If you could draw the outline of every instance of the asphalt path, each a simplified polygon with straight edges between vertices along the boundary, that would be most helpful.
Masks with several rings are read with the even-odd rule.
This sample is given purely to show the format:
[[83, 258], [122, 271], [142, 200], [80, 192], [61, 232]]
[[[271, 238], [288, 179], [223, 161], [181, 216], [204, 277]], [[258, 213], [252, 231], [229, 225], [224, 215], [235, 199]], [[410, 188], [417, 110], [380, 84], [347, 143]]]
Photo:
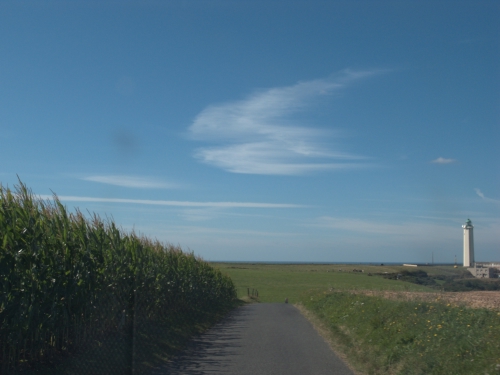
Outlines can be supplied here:
[[152, 375], [203, 375], [207, 374], [256, 375], [305, 375], [309, 374], [320, 375], [326, 374], [345, 375], [353, 375], [352, 371], [337, 357], [324, 340], [315, 330], [311, 324], [293, 305], [264, 303], [246, 305], [236, 309], [222, 321], [211, 329], [193, 340], [187, 349], [165, 366], [154, 371]]

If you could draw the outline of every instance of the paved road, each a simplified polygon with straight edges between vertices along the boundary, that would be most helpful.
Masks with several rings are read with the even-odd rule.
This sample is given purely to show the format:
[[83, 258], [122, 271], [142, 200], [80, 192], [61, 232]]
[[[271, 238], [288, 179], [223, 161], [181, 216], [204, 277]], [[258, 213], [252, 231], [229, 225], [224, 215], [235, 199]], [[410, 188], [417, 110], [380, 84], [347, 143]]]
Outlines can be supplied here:
[[337, 357], [308, 321], [292, 304], [251, 304], [238, 308], [219, 324], [194, 340], [186, 350], [166, 366], [155, 371], [153, 375], [206, 375], [210, 374], [231, 375], [321, 375], [325, 374], [346, 375], [354, 375], [338, 357]]

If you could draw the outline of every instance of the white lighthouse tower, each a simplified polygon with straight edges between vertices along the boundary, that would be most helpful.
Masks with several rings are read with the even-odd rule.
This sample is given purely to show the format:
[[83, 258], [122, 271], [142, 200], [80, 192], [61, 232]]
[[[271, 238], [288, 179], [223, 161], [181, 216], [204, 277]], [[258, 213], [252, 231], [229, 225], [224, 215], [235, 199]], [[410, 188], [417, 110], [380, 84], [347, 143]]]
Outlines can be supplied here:
[[474, 259], [474, 252], [473, 231], [473, 227], [472, 223], [469, 218], [462, 227], [464, 229], [464, 233], [463, 252], [464, 250], [463, 259], [463, 267], [473, 267], [475, 262]]

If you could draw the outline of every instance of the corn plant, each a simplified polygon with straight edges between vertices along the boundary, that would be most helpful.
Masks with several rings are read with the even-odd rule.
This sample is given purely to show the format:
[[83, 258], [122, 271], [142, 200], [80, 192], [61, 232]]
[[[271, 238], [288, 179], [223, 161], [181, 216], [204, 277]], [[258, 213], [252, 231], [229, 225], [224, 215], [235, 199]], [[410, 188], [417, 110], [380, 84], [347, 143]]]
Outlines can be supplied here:
[[168, 326], [181, 320], [190, 321], [203, 320], [205, 316], [227, 310], [236, 297], [235, 287], [230, 279], [192, 254], [185, 254], [180, 248], [118, 229], [111, 219], [104, 220], [94, 213], [88, 219], [78, 209], [70, 213], [54, 194], [53, 200], [43, 200], [37, 197], [20, 181], [13, 191], [0, 185], [0, 367], [3, 373], [13, 372], [20, 366], [32, 366], [81, 349], [97, 337], [124, 334], [133, 340], [141, 321], [151, 321]]

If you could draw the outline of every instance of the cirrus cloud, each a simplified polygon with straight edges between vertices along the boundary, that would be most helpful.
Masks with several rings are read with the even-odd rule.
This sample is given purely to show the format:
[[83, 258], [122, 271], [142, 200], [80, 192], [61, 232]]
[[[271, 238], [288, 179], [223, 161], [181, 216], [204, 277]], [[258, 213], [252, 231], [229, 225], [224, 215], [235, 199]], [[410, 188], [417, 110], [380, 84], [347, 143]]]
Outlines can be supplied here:
[[439, 157], [436, 159], [431, 161], [431, 163], [440, 164], [448, 164], [456, 162], [456, 159], [448, 158]]
[[382, 70], [357, 71], [346, 70], [333, 77], [301, 82], [291, 86], [273, 88], [257, 92], [242, 100], [209, 106], [200, 113], [189, 128], [189, 135], [196, 140], [215, 143], [217, 145], [199, 148], [194, 155], [198, 160], [234, 173], [278, 175], [297, 175], [313, 171], [347, 169], [364, 166], [365, 157], [345, 152], [339, 147], [332, 146], [328, 141], [333, 133], [311, 127], [307, 124], [298, 124], [291, 118], [296, 112], [305, 110], [321, 97], [338, 91], [358, 80], [382, 73]]
[[[143, 205], [169, 206], [178, 207], [194, 207], [217, 208], [297, 208], [306, 207], [308, 206], [294, 204], [280, 203], [243, 202], [207, 202], [185, 201], [148, 200], [138, 199], [112, 198], [89, 197], [81, 196], [56, 196], [60, 201], [77, 202], [104, 203], [140, 204]], [[40, 195], [40, 198], [45, 199], [54, 199], [54, 196], [44, 195]]]
[[82, 178], [82, 180], [101, 183], [124, 187], [133, 188], [161, 189], [174, 188], [178, 188], [179, 186], [175, 184], [169, 183], [152, 178], [135, 176], [119, 175], [95, 175]]
[[487, 202], [495, 203], [496, 204], [500, 204], [500, 200], [496, 199], [493, 199], [485, 196], [483, 192], [478, 188], [476, 188], [474, 189], [477, 195], [483, 200]]

